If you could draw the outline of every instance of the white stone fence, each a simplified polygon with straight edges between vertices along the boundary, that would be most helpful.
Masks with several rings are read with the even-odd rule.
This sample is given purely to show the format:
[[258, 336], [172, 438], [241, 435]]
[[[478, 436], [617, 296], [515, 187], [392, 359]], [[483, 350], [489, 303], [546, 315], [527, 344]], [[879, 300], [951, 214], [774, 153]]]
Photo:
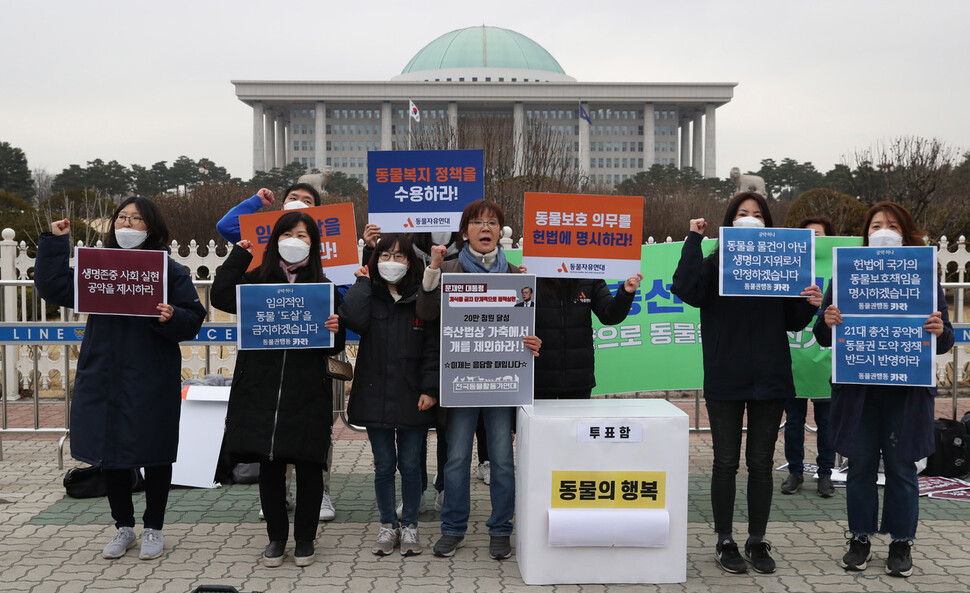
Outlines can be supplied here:
[[[30, 282], [34, 259], [29, 255], [26, 242], [16, 242], [14, 229], [3, 229], [0, 244], [0, 281], [4, 282], [0, 295], [0, 322], [50, 321], [77, 321], [78, 317], [69, 309], [61, 308], [55, 318], [48, 318], [45, 303], [37, 297]], [[11, 401], [21, 388], [35, 390], [34, 379], [38, 381], [37, 390], [63, 390], [64, 347], [57, 345], [3, 346], [3, 391]], [[186, 266], [209, 311], [210, 321], [228, 321], [233, 320], [212, 309], [208, 297], [212, 277], [227, 255], [224, 248], [218, 250], [214, 241], [201, 246], [193, 240], [187, 245], [171, 242], [171, 255], [174, 260]], [[963, 322], [965, 293], [970, 283], [966, 283], [970, 261], [970, 248], [962, 235], [954, 244], [943, 237], [939, 241], [939, 260], [947, 272], [957, 271], [957, 282], [943, 285], [955, 305], [950, 309], [953, 322]], [[234, 364], [235, 348], [227, 346], [183, 345], [183, 378], [199, 377], [207, 373], [231, 373]], [[938, 360], [938, 376], [940, 385], [950, 385], [953, 369], [953, 357], [941, 356]], [[959, 348], [958, 381], [965, 380], [967, 361], [963, 348]], [[505, 227], [501, 241], [504, 248], [512, 248], [511, 229]], [[69, 356], [71, 373], [75, 368], [77, 346], [68, 346], [76, 351]], [[656, 243], [651, 236], [646, 243]], [[358, 247], [359, 251], [364, 247], [361, 240]], [[664, 242], [672, 242], [668, 236]]]

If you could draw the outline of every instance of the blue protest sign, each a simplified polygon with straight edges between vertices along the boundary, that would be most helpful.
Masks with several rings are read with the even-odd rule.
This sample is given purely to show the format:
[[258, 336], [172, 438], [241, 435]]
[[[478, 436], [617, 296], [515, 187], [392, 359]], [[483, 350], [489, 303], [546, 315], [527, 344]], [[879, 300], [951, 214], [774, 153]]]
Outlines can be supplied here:
[[937, 292], [936, 285], [937, 263], [936, 247], [839, 247], [834, 249], [833, 303], [843, 315], [870, 315], [883, 314], [920, 316], [924, 319], [937, 310]]
[[458, 231], [462, 211], [470, 203], [484, 197], [484, 159], [482, 150], [445, 150], [441, 151], [368, 151], [368, 221], [381, 227], [383, 232], [411, 232]]
[[936, 337], [922, 329], [926, 318], [889, 316], [843, 316], [843, 323], [833, 327], [833, 383], [927, 386], [935, 386], [935, 363]]
[[800, 297], [801, 291], [815, 282], [814, 265], [814, 231], [806, 229], [720, 227], [719, 253], [720, 269], [719, 294], [723, 296], [755, 296]]
[[333, 347], [334, 335], [323, 326], [334, 309], [334, 284], [254, 284], [237, 286], [237, 324], [239, 349], [324, 348]]

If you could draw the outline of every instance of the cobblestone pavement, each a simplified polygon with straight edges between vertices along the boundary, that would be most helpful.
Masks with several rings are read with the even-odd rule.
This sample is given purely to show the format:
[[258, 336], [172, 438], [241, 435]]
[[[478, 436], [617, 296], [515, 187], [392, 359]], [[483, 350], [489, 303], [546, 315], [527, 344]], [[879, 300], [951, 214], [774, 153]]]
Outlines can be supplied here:
[[[0, 464], [0, 591], [73, 593], [83, 591], [188, 593], [201, 584], [226, 584], [243, 591], [291, 592], [314, 591], [373, 592], [418, 588], [422, 593], [492, 591], [705, 591], [966, 591], [970, 576], [970, 548], [966, 544], [970, 521], [970, 502], [921, 499], [921, 519], [913, 554], [915, 569], [910, 579], [894, 579], [884, 574], [887, 537], [874, 537], [872, 564], [864, 573], [846, 573], [836, 564], [844, 549], [845, 512], [843, 490], [827, 501], [816, 496], [808, 479], [804, 491], [792, 496], [775, 495], [768, 534], [779, 569], [773, 575], [729, 575], [714, 564], [709, 488], [711, 452], [709, 435], [697, 434], [690, 437], [688, 556], [686, 583], [661, 585], [565, 585], [532, 587], [523, 583], [514, 557], [498, 563], [487, 555], [488, 487], [472, 478], [472, 513], [466, 546], [450, 559], [434, 558], [429, 549], [439, 534], [431, 493], [426, 496], [429, 510], [421, 515], [420, 536], [426, 551], [420, 556], [404, 558], [396, 554], [378, 559], [369, 552], [377, 522], [369, 446], [363, 435], [343, 428], [336, 431], [332, 492], [337, 512], [336, 520], [321, 525], [316, 543], [317, 559], [311, 567], [297, 568], [290, 560], [274, 570], [257, 563], [266, 541], [265, 526], [258, 519], [258, 494], [254, 485], [239, 485], [210, 490], [177, 488], [172, 491], [165, 526], [165, 554], [157, 560], [139, 561], [136, 549], [120, 560], [102, 560], [100, 550], [114, 532], [105, 499], [74, 500], [65, 497], [56, 460], [56, 441], [6, 434]], [[735, 524], [743, 529], [745, 515], [742, 471]], [[783, 442], [779, 439], [775, 465], [783, 462]], [[429, 440], [429, 458], [433, 467], [435, 438]], [[141, 495], [136, 495], [136, 516], [143, 510]], [[79, 464], [67, 458], [65, 469]], [[777, 485], [787, 475], [777, 471]], [[808, 437], [807, 446], [814, 449], [814, 437]], [[961, 415], [970, 405], [961, 400]]]

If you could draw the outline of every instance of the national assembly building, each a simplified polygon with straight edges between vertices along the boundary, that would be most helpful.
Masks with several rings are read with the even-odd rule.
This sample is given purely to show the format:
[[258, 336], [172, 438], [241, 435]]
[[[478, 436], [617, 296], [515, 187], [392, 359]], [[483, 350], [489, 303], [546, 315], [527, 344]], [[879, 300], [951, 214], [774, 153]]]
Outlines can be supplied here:
[[[479, 26], [452, 31], [430, 42], [413, 56], [400, 74], [389, 81], [233, 81], [237, 98], [253, 108], [253, 171], [268, 171], [296, 160], [308, 170], [340, 171], [367, 184], [367, 151], [431, 148], [479, 148], [493, 136], [504, 135], [511, 173], [523, 174], [529, 166], [538, 133], [555, 140], [556, 151], [585, 182], [601, 185], [614, 185], [656, 164], [692, 167], [706, 177], [716, 177], [716, 109], [731, 100], [736, 83], [579, 82], [567, 75], [556, 59], [539, 44], [515, 31], [495, 27]], [[505, 133], [484, 131], [485, 122], [500, 122]], [[486, 167], [490, 166], [490, 152], [486, 148]]]

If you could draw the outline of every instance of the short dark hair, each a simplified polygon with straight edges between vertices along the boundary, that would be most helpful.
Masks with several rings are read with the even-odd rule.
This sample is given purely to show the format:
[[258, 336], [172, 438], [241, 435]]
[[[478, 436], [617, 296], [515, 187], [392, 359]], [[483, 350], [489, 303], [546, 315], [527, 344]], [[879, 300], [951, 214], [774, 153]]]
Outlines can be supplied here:
[[312, 185], [305, 183], [298, 183], [289, 186], [284, 190], [283, 197], [283, 201], [285, 201], [287, 196], [293, 191], [298, 190], [303, 190], [309, 192], [313, 197], [315, 206], [320, 206], [321, 200], [319, 193]]
[[168, 251], [169, 231], [162, 215], [157, 206], [149, 199], [137, 196], [133, 196], [126, 199], [116, 208], [111, 217], [108, 231], [105, 238], [105, 246], [111, 248], [120, 248], [115, 233], [115, 223], [121, 211], [127, 206], [131, 204], [135, 205], [147, 228], [148, 234], [145, 243], [139, 248], [147, 250], [161, 250]]
[[399, 293], [404, 295], [406, 290], [416, 286], [420, 283], [424, 273], [424, 266], [414, 250], [412, 241], [408, 235], [403, 233], [382, 235], [368, 261], [368, 270], [372, 283], [386, 286], [386, 282], [380, 275], [378, 265], [381, 254], [388, 251], [396, 244], [399, 251], [407, 256], [408, 269], [404, 276], [398, 283]]
[[837, 236], [838, 234], [834, 224], [828, 217], [822, 216], [817, 216], [813, 217], [808, 217], [804, 219], [798, 224], [798, 228], [804, 229], [805, 228], [812, 224], [816, 224], [822, 226], [826, 236]]
[[889, 201], [883, 201], [873, 205], [867, 212], [863, 228], [863, 246], [869, 246], [869, 227], [875, 215], [880, 212], [885, 212], [894, 218], [900, 226], [904, 246], [925, 246], [924, 233], [919, 228], [907, 209], [900, 205]]
[[759, 204], [764, 221], [766, 227], [774, 227], [767, 201], [761, 194], [753, 192], [745, 192], [736, 195], [730, 200], [722, 225], [727, 227], [732, 226], [737, 214], [740, 204], [749, 199], [753, 199]]
[[472, 220], [479, 219], [489, 213], [493, 213], [498, 220], [499, 226], [499, 236], [501, 236], [501, 232], [505, 225], [504, 211], [498, 203], [483, 199], [470, 202], [465, 208], [460, 219], [459, 232], [464, 242], [464, 237]]
[[255, 273], [256, 279], [260, 282], [265, 282], [270, 280], [280, 266], [281, 259], [278, 246], [279, 239], [283, 233], [292, 229], [300, 222], [305, 223], [310, 239], [310, 249], [307, 266], [309, 266], [311, 282], [323, 282], [325, 277], [320, 262], [320, 235], [316, 220], [303, 212], [298, 210], [285, 212], [275, 223], [269, 240], [265, 248], [262, 261]]

